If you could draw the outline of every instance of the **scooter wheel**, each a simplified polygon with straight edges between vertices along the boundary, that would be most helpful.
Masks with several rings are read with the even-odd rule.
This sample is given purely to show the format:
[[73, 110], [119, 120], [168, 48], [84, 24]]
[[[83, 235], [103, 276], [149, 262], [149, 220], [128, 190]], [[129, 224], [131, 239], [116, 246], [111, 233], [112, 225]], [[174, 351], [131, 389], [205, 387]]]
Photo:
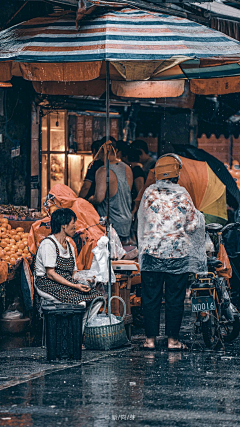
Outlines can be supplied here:
[[202, 322], [202, 333], [204, 342], [207, 348], [212, 349], [216, 347], [219, 342], [218, 326], [218, 322], [216, 318], [210, 315], [208, 320], [204, 322]]
[[239, 330], [240, 326], [239, 317], [235, 317], [235, 318], [233, 323], [227, 324], [223, 327], [221, 329], [222, 336], [224, 340], [224, 342], [228, 342], [227, 343], [231, 342], [237, 338], [239, 334]]

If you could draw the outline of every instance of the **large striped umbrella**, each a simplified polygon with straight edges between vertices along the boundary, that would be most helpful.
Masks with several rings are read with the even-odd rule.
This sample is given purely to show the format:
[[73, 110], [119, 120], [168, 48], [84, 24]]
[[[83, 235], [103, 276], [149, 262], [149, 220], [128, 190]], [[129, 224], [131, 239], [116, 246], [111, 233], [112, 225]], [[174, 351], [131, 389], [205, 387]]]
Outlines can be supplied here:
[[226, 36], [222, 33], [186, 19], [160, 14], [125, 8], [120, 11], [113, 11], [94, 18], [83, 19], [81, 27], [77, 30], [73, 14], [58, 15], [34, 19], [15, 26], [1, 32], [1, 59], [10, 59], [27, 62], [35, 60], [39, 62], [66, 62], [106, 60], [166, 60], [173, 57], [189, 58], [196, 59], [207, 58], [224, 59], [239, 56], [239, 42]]
[[[194, 93], [202, 94], [207, 93], [220, 94], [240, 91], [240, 43], [219, 32], [186, 19], [145, 11], [126, 8], [121, 10], [104, 13], [100, 16], [82, 19], [80, 30], [76, 29], [75, 16], [71, 13], [33, 19], [0, 32], [0, 81], [9, 81], [14, 74], [34, 82], [36, 90], [47, 93], [50, 89], [56, 93], [74, 91], [71, 82], [75, 82], [75, 94], [100, 93], [104, 90], [105, 68], [105, 61], [110, 62], [110, 77], [112, 81], [112, 92], [121, 96], [157, 98], [179, 96], [183, 94], [186, 79], [190, 80], [190, 90]], [[99, 82], [96, 86], [96, 78]]]
[[[37, 92], [62, 94], [89, 95], [104, 92], [106, 78], [106, 135], [109, 139], [109, 82], [111, 78], [111, 91], [121, 97], [149, 98], [180, 97], [184, 92], [186, 79], [190, 80], [190, 91], [201, 94], [210, 93], [215, 95], [240, 91], [240, 43], [214, 30], [184, 19], [156, 13], [126, 8], [119, 11], [108, 12], [96, 17], [84, 17], [79, 30], [76, 29], [75, 16], [68, 14], [34, 19], [0, 32], [0, 81], [9, 81], [13, 75], [21, 76], [25, 79], [32, 81]], [[108, 292], [111, 297], [111, 261], [109, 255], [109, 275]], [[107, 195], [109, 195], [109, 161], [107, 156]], [[109, 225], [109, 209], [108, 212], [108, 235], [110, 238]]]

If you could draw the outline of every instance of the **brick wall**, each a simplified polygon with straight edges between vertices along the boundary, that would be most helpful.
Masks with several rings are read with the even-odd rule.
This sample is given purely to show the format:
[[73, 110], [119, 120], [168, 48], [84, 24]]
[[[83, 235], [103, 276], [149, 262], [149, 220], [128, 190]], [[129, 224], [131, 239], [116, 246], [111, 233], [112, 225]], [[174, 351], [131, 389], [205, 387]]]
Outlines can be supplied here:
[[[198, 139], [198, 148], [200, 148], [206, 151], [214, 156], [224, 163], [229, 163], [229, 142], [230, 144], [229, 138], [227, 139], [222, 135], [217, 139], [214, 134], [209, 138], [208, 139], [204, 133], [201, 138]], [[233, 138], [233, 160], [238, 160], [240, 163], [240, 137], [237, 139]]]

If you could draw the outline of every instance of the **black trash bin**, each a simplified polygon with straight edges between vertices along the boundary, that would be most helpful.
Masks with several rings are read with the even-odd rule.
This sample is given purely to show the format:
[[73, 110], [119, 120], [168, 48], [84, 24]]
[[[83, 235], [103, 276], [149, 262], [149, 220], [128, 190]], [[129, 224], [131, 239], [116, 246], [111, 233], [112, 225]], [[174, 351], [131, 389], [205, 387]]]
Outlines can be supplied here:
[[59, 304], [46, 305], [42, 307], [43, 313], [45, 318], [46, 332], [47, 359], [50, 361], [58, 359], [65, 359], [80, 360], [82, 351], [82, 326], [83, 318], [86, 308], [69, 304]]

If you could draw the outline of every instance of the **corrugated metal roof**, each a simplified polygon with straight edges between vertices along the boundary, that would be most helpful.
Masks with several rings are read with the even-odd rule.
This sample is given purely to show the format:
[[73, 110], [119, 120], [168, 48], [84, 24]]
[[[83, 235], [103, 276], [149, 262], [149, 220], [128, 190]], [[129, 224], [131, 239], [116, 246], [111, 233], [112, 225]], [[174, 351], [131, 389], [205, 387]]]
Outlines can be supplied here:
[[214, 1], [212, 2], [206, 2], [201, 4], [197, 3], [192, 3], [192, 6], [195, 6], [204, 10], [210, 15], [212, 15], [213, 14], [223, 18], [226, 17], [233, 19], [235, 19], [240, 20], [240, 10], [236, 8], [226, 5], [223, 3], [219, 1]]

